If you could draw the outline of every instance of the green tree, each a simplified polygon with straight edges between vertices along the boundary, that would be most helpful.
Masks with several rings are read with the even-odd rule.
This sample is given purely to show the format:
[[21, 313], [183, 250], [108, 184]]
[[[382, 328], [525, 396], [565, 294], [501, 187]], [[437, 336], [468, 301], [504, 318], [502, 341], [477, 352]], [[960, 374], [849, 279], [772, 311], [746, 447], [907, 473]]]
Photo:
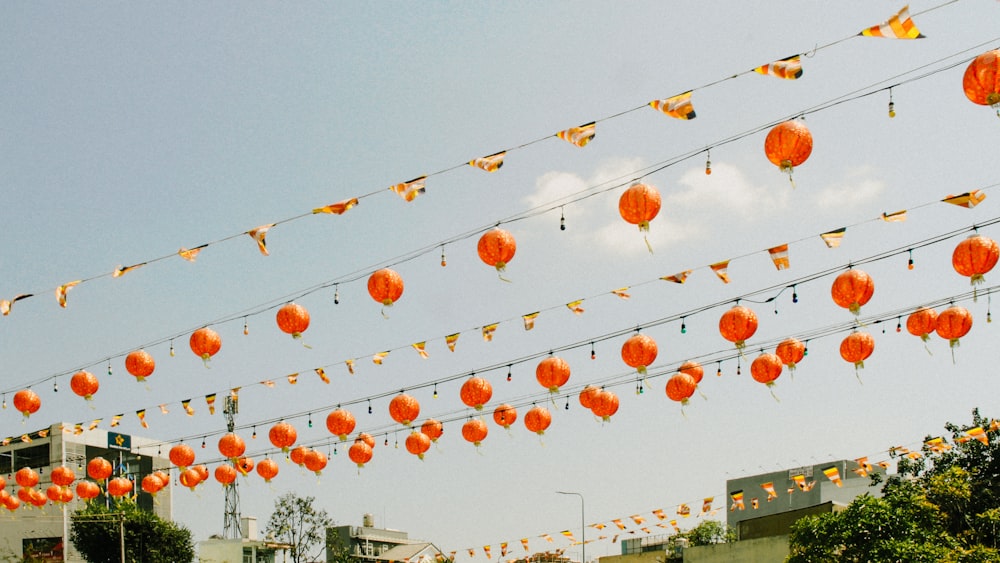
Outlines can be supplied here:
[[[885, 481], [882, 498], [865, 495], [857, 498], [844, 511], [803, 518], [792, 526], [788, 563], [894, 561], [917, 562], [932, 561], [977, 562], [1000, 561], [1000, 553], [997, 549], [1000, 538], [1000, 439], [994, 437], [985, 444], [965, 434], [967, 428], [981, 428], [986, 432], [1000, 429], [996, 423], [980, 416], [978, 410], [974, 410], [972, 424], [964, 427], [948, 423], [945, 427], [952, 435], [953, 447], [943, 450], [924, 445], [922, 457], [900, 457], [896, 474]], [[873, 480], [874, 485], [880, 484], [877, 475]]]
[[124, 532], [125, 558], [128, 563], [188, 563], [194, 560], [195, 554], [190, 530], [173, 522], [165, 520], [150, 512], [141, 509], [133, 502], [126, 500], [116, 502], [109, 508], [98, 502], [92, 502], [72, 515], [72, 521], [69, 539], [88, 563], [120, 563], [122, 532]]
[[317, 510], [313, 505], [314, 497], [300, 497], [290, 492], [278, 498], [275, 503], [275, 510], [271, 515], [266, 527], [266, 533], [276, 541], [290, 545], [289, 551], [293, 563], [300, 563], [315, 559], [323, 549], [325, 542], [326, 528], [334, 524], [325, 510]]

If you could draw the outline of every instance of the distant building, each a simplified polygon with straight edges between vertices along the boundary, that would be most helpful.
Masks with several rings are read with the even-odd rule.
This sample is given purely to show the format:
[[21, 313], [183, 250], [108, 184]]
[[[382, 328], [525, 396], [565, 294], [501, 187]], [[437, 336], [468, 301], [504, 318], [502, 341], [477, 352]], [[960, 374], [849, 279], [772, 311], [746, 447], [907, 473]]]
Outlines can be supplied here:
[[256, 518], [250, 517], [241, 517], [240, 522], [241, 538], [231, 539], [213, 538], [198, 543], [198, 563], [276, 563], [276, 552], [288, 550], [290, 545], [260, 540], [259, 536]]
[[[373, 514], [364, 514], [361, 526], [342, 526], [327, 528], [327, 563], [334, 563], [336, 554], [334, 546], [343, 546], [352, 558], [361, 563], [382, 563], [386, 561], [402, 561], [409, 558], [411, 563], [425, 560], [428, 556], [435, 559], [441, 552], [431, 544], [423, 541], [410, 539], [405, 531], [375, 528]], [[409, 554], [406, 558], [402, 554]], [[388, 554], [392, 559], [387, 559]]]
[[[159, 442], [148, 439], [100, 429], [89, 430], [80, 425], [58, 423], [46, 428], [0, 441], [0, 474], [5, 475], [10, 489], [17, 489], [13, 474], [23, 467], [30, 467], [39, 473], [40, 480], [36, 488], [44, 492], [51, 484], [50, 475], [53, 468], [64, 464], [75, 472], [78, 480], [87, 479], [86, 465], [93, 457], [103, 457], [112, 463], [115, 476], [125, 476], [134, 482], [133, 490], [138, 492], [136, 500], [138, 506], [167, 520], [172, 518], [171, 486], [158, 493], [155, 504], [152, 496], [142, 491], [139, 484], [143, 476], [157, 470], [169, 471], [170, 461], [160, 455]], [[20, 508], [0, 526], [0, 556], [13, 556], [27, 560], [59, 561], [83, 563], [83, 559], [68, 541], [72, 513], [82, 505], [78, 498], [63, 505], [56, 505], [50, 502], [39, 509]], [[104, 496], [100, 496], [93, 502], [105, 502]]]

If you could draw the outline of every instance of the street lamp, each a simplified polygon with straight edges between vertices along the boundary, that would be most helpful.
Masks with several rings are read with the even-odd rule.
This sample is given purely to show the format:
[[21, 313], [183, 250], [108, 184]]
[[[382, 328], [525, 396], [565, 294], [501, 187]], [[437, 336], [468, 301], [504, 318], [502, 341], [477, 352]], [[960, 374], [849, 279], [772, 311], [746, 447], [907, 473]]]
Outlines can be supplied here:
[[581, 493], [575, 492], [556, 491], [557, 494], [570, 495], [574, 495], [579, 496], [581, 503], [581, 563], [586, 563], [585, 550], [585, 545], [586, 541], [585, 534], [585, 509], [584, 498]]

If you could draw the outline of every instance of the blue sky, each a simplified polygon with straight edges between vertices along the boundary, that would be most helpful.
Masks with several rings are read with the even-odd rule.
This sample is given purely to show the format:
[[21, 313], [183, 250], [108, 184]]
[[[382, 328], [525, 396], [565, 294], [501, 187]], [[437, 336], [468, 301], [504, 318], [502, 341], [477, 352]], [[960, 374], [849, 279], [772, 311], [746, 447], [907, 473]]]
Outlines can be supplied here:
[[[989, 415], [995, 350], [986, 297], [964, 303], [976, 321], [953, 358], [940, 339], [924, 345], [889, 322], [862, 327], [876, 335], [876, 351], [860, 376], [836, 354], [841, 335], [817, 339], [793, 379], [783, 373], [772, 396], [729, 359], [718, 378], [712, 361], [701, 390], [684, 413], [662, 393], [672, 365], [729, 351], [715, 327], [726, 306], [697, 311], [896, 249], [915, 248], [911, 271], [905, 253], [863, 266], [876, 279], [876, 294], [864, 313], [882, 315], [965, 293], [970, 285], [950, 268], [950, 251], [965, 234], [924, 248], [920, 242], [994, 219], [996, 115], [965, 100], [960, 79], [968, 59], [997, 45], [995, 1], [911, 4], [924, 39], [906, 42], [851, 36], [903, 7], [888, 2], [777, 2], [764, 11], [741, 3], [381, 3], [211, 4], [7, 4], [1, 8], [0, 167], [5, 197], [4, 251], [0, 255], [0, 299], [33, 292], [0, 321], [0, 354], [6, 396], [31, 383], [44, 405], [26, 424], [12, 408], [0, 413], [0, 434], [17, 434], [63, 420], [72, 423], [124, 413], [122, 431], [172, 441], [210, 436], [201, 459], [214, 460], [223, 418], [206, 412], [203, 395], [241, 386], [238, 426], [258, 459], [268, 450], [265, 422], [284, 417], [299, 428], [300, 439], [333, 453], [322, 421], [333, 406], [351, 403], [360, 429], [380, 436], [373, 461], [359, 472], [341, 446], [320, 478], [285, 463], [271, 486], [254, 477], [241, 484], [241, 511], [266, 522], [275, 498], [287, 490], [311, 496], [341, 524], [359, 524], [363, 513], [449, 551], [532, 538], [533, 551], [548, 547], [537, 536], [579, 527], [578, 501], [555, 490], [581, 492], [590, 524], [715, 497], [722, 507], [726, 478], [842, 458], [879, 457], [891, 446], [916, 443], [979, 406]], [[852, 316], [829, 301], [829, 276], [796, 285], [798, 304], [776, 290], [747, 299], [760, 318], [759, 343], [851, 322]], [[541, 441], [517, 423], [509, 433], [494, 425], [478, 450], [461, 439], [461, 418], [478, 415], [457, 399], [463, 375], [474, 371], [493, 382], [494, 401], [546, 404], [554, 423]], [[568, 388], [605, 383], [621, 397], [620, 412], [605, 424], [580, 407], [571, 391], [549, 399], [534, 380], [534, 355], [595, 340], [596, 360], [586, 345], [561, 352], [574, 369]], [[804, 112], [816, 144], [810, 160], [795, 171], [796, 188], [763, 155], [763, 126]], [[416, 387], [422, 416], [456, 419], [422, 462], [402, 448], [407, 432], [387, 418], [388, 394]], [[616, 201], [628, 180], [685, 154], [695, 154], [644, 178], [660, 190], [664, 206], [649, 232], [650, 254], [636, 228], [618, 217]], [[192, 493], [177, 486], [174, 516], [202, 539], [222, 529], [223, 493], [214, 481]], [[476, 232], [530, 210], [541, 211], [504, 226], [518, 238], [518, 252], [501, 281], [475, 254]], [[659, 344], [658, 374], [645, 380], [642, 395], [617, 353], [624, 338], [604, 336], [642, 326]], [[364, 289], [366, 273], [389, 263], [406, 279], [406, 293], [384, 318]], [[273, 308], [293, 298], [313, 315], [303, 345], [276, 330]], [[211, 324], [224, 339], [209, 371], [186, 348], [187, 333]], [[697, 119], [679, 122], [642, 105], [692, 89]], [[803, 52], [803, 79], [785, 81], [744, 71]], [[144, 386], [125, 374], [123, 355], [145, 345], [158, 367]], [[101, 390], [90, 405], [68, 392], [68, 374], [83, 367], [101, 377]], [[594, 141], [582, 149], [551, 137], [556, 131], [600, 119]], [[387, 190], [390, 185], [443, 170], [427, 180], [427, 193], [408, 204]], [[516, 147], [493, 175], [462, 165], [473, 158]], [[938, 203], [942, 197], [977, 188], [989, 197], [972, 210]], [[343, 216], [308, 215], [313, 208], [370, 193]], [[306, 214], [272, 228], [264, 257], [244, 231]], [[790, 242], [791, 269], [776, 272], [765, 249]], [[842, 246], [828, 250], [818, 234], [849, 225]], [[70, 291], [65, 310], [51, 296], [57, 285], [95, 277]], [[721, 283], [705, 266], [731, 257], [729, 285]], [[168, 257], [112, 280], [114, 267]], [[192, 264], [172, 253], [211, 242]], [[904, 224], [872, 220], [902, 208], [910, 211]], [[619, 551], [607, 540], [587, 547], [588, 557]], [[684, 286], [657, 280], [687, 269], [695, 270]], [[492, 342], [483, 342], [478, 327], [502, 320]], [[541, 310], [535, 330], [524, 332], [519, 316]], [[133, 412], [147, 407], [150, 430], [140, 429]], [[561, 305], [582, 298], [586, 312], [575, 316]], [[186, 418], [178, 403], [191, 397], [198, 413]], [[394, 349], [382, 366], [372, 365], [370, 354]], [[677, 323], [651, 324], [687, 313], [683, 335]], [[428, 360], [407, 348], [427, 340]], [[442, 337], [462, 332], [454, 354]], [[713, 175], [704, 175], [705, 149], [711, 148]], [[324, 385], [311, 371], [321, 365], [332, 379]], [[627, 302], [607, 292], [630, 285]], [[889, 85], [898, 116], [888, 119]], [[809, 112], [843, 96], [845, 103]], [[358, 358], [353, 377], [342, 365]], [[295, 387], [281, 379], [300, 372]]]

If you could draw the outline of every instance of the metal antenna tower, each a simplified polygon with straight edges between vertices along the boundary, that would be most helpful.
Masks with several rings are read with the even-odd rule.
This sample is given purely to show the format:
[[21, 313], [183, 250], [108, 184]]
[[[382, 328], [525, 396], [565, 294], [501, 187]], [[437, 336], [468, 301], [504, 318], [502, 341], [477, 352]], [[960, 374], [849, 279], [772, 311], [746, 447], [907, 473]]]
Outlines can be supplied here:
[[[235, 481], [225, 488], [225, 504], [223, 538], [228, 539], [238, 539], [242, 537], [242, 531], [240, 525], [239, 495], [237, 485], [239, 481]], [[238, 398], [232, 396], [232, 394], [229, 394], [225, 397], [223, 414], [225, 416], [228, 432], [233, 432], [235, 425], [235, 416], [238, 412]]]

